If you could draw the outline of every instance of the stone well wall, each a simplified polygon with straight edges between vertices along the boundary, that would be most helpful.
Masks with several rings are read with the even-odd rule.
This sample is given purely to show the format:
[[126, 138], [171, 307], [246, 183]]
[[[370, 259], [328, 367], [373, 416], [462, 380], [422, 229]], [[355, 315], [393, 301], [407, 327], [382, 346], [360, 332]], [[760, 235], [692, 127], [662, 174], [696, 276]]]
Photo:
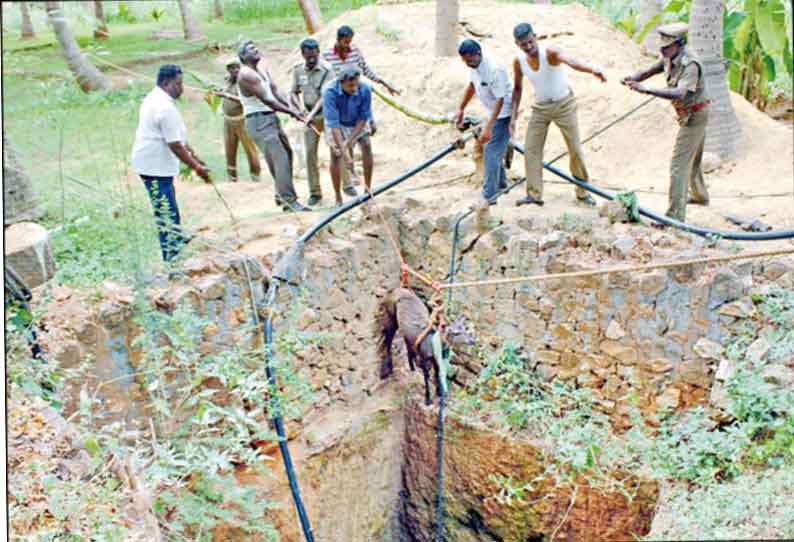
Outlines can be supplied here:
[[[308, 373], [317, 400], [303, 419], [287, 422], [303, 494], [318, 534], [329, 540], [422, 540], [432, 518], [434, 437], [430, 411], [412, 407], [420, 397], [416, 374], [409, 380], [403, 352], [397, 352], [395, 384], [379, 382], [372, 321], [379, 298], [399, 284], [399, 261], [378, 221], [361, 217], [350, 224], [332, 226], [308, 244], [295, 284], [281, 287], [275, 314], [276, 337], [293, 327], [323, 337], [297, 356], [296, 364]], [[454, 309], [464, 311], [475, 326], [481, 348], [493, 352], [507, 340], [522, 346], [532, 369], [547, 379], [558, 378], [591, 388], [615, 421], [625, 420], [627, 406], [618, 399], [636, 391], [647, 414], [663, 406], [678, 408], [705, 402], [722, 355], [721, 340], [753, 311], [749, 289], [760, 280], [794, 283], [794, 268], [788, 260], [760, 263], [748, 262], [709, 267], [692, 265], [669, 270], [454, 290]], [[504, 224], [484, 216], [465, 222], [461, 231], [459, 281], [570, 271], [724, 253], [688, 236], [568, 217], [546, 221], [521, 218]], [[519, 477], [535, 468], [533, 446], [450, 420], [452, 431], [461, 438], [449, 447], [450, 533], [458, 532], [458, 540], [530, 540], [557, 520], [568, 496], [561, 492], [546, 508], [534, 509], [523, 525], [515, 510], [503, 509], [488, 496], [495, 490], [472, 469], [468, 451], [478, 454], [487, 469]], [[93, 353], [95, 357], [94, 383], [136, 372], [138, 356], [130, 344], [139, 331], [131, 319], [132, 291], [107, 282], [94, 297], [58, 287], [43, 323], [48, 350], [68, 366]], [[186, 277], [146, 293], [165, 312], [186, 301], [209, 321], [200, 349], [209, 352], [232, 344], [255, 346], [262, 337], [251, 329], [250, 300], [241, 255], [204, 254], [185, 262]], [[407, 200], [397, 208], [382, 209], [409, 264], [440, 281], [447, 275], [454, 215], [426, 218]], [[633, 505], [608, 496], [603, 502], [591, 495], [573, 508], [571, 520], [560, 529], [565, 538], [580, 540], [586, 516], [597, 517], [588, 528], [606, 538], [644, 530], [655, 490], [647, 490], [645, 500]], [[275, 479], [250, 478], [262, 491], [285, 506], [272, 515], [286, 540], [298, 540], [297, 526], [276, 449], [271, 449]], [[132, 379], [122, 379], [102, 390], [105, 407], [130, 420], [139, 416], [146, 400]], [[261, 307], [270, 270], [282, 254], [276, 252], [251, 265], [256, 301]], [[238, 534], [218, 531], [218, 540], [242, 540]], [[403, 529], [396, 528], [399, 509]]]

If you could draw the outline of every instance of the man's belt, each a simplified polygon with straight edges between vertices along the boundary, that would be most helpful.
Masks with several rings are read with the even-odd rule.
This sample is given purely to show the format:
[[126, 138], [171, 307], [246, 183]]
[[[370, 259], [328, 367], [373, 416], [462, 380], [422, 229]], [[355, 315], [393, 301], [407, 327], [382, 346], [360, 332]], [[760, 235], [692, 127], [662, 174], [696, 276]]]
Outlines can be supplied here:
[[697, 103], [689, 107], [678, 107], [674, 106], [676, 113], [681, 116], [694, 113], [706, 107], [710, 104], [710, 99], [702, 102]]
[[244, 114], [234, 115], [229, 115], [224, 113], [224, 118], [229, 121], [237, 121], [244, 120], [245, 116]]
[[262, 116], [276, 113], [273, 111], [256, 111], [258, 112], [250, 113], [245, 115], [245, 118], [250, 118], [256, 116], [262, 115]]

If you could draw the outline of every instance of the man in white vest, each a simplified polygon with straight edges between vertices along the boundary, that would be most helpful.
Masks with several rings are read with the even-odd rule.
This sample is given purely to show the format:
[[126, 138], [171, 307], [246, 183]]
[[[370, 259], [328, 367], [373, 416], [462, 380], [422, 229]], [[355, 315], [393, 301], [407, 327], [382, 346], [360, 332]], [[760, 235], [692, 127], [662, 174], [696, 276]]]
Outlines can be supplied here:
[[[514, 28], [514, 36], [516, 44], [520, 50], [513, 62], [514, 74], [513, 96], [510, 129], [511, 137], [516, 135], [515, 125], [523, 90], [523, 77], [527, 78], [533, 85], [535, 97], [525, 139], [525, 165], [527, 196], [518, 201], [516, 205], [531, 204], [543, 205], [543, 151], [550, 123], [556, 124], [563, 136], [568, 149], [570, 160], [570, 170], [573, 176], [584, 181], [589, 180], [580, 139], [576, 100], [569, 85], [564, 64], [577, 71], [591, 74], [603, 82], [607, 80], [601, 70], [587, 63], [571, 57], [555, 47], [539, 44], [531, 25], [527, 23], [521, 23]], [[594, 199], [584, 190], [576, 187], [577, 201], [590, 206], [595, 205]]]
[[284, 211], [308, 211], [309, 209], [298, 202], [293, 182], [293, 154], [289, 141], [280, 124], [276, 112], [288, 114], [300, 122], [305, 122], [302, 113], [294, 108], [281, 93], [269, 73], [258, 68], [261, 54], [252, 41], [248, 40], [240, 46], [238, 53], [242, 65], [238, 78], [238, 87], [245, 117], [246, 130], [263, 154], [269, 170], [275, 182], [276, 204], [282, 207]]

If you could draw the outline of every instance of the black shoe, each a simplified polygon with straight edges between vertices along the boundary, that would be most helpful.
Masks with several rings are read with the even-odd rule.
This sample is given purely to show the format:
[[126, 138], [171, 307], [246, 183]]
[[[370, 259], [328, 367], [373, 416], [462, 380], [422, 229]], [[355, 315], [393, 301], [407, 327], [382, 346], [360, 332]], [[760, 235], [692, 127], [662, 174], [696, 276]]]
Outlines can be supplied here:
[[322, 200], [322, 196], [312, 195], [311, 195], [307, 201], [308, 206], [313, 206], [319, 204]]
[[534, 204], [540, 206], [544, 206], [544, 201], [535, 199], [531, 196], [527, 195], [526, 197], [520, 199], [516, 202], [516, 206], [529, 205]]
[[594, 199], [591, 195], [588, 194], [583, 197], [579, 198], [577, 198], [577, 202], [588, 206], [594, 206], [596, 205], [596, 201]]
[[293, 202], [288, 204], [284, 204], [283, 210], [286, 212], [302, 212], [311, 211], [310, 208], [303, 205], [296, 200]]
[[356, 189], [352, 186], [348, 186], [343, 189], [343, 192], [349, 196], [353, 197], [357, 197], [358, 193]]

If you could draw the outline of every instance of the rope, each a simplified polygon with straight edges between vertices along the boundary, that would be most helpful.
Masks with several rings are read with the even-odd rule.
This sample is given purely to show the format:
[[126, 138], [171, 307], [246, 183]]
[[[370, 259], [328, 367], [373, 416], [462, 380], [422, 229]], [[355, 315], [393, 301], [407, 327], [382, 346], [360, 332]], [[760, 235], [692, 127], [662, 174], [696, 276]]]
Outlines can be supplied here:
[[585, 277], [637, 271], [647, 271], [679, 267], [689, 265], [714, 263], [774, 256], [794, 254], [794, 248], [786, 248], [731, 255], [696, 258], [678, 261], [622, 266], [593, 270], [527, 276], [498, 279], [493, 279], [443, 284], [439, 286], [440, 290], [447, 289], [510, 284], [525, 282], [539, 282], [549, 280]]

